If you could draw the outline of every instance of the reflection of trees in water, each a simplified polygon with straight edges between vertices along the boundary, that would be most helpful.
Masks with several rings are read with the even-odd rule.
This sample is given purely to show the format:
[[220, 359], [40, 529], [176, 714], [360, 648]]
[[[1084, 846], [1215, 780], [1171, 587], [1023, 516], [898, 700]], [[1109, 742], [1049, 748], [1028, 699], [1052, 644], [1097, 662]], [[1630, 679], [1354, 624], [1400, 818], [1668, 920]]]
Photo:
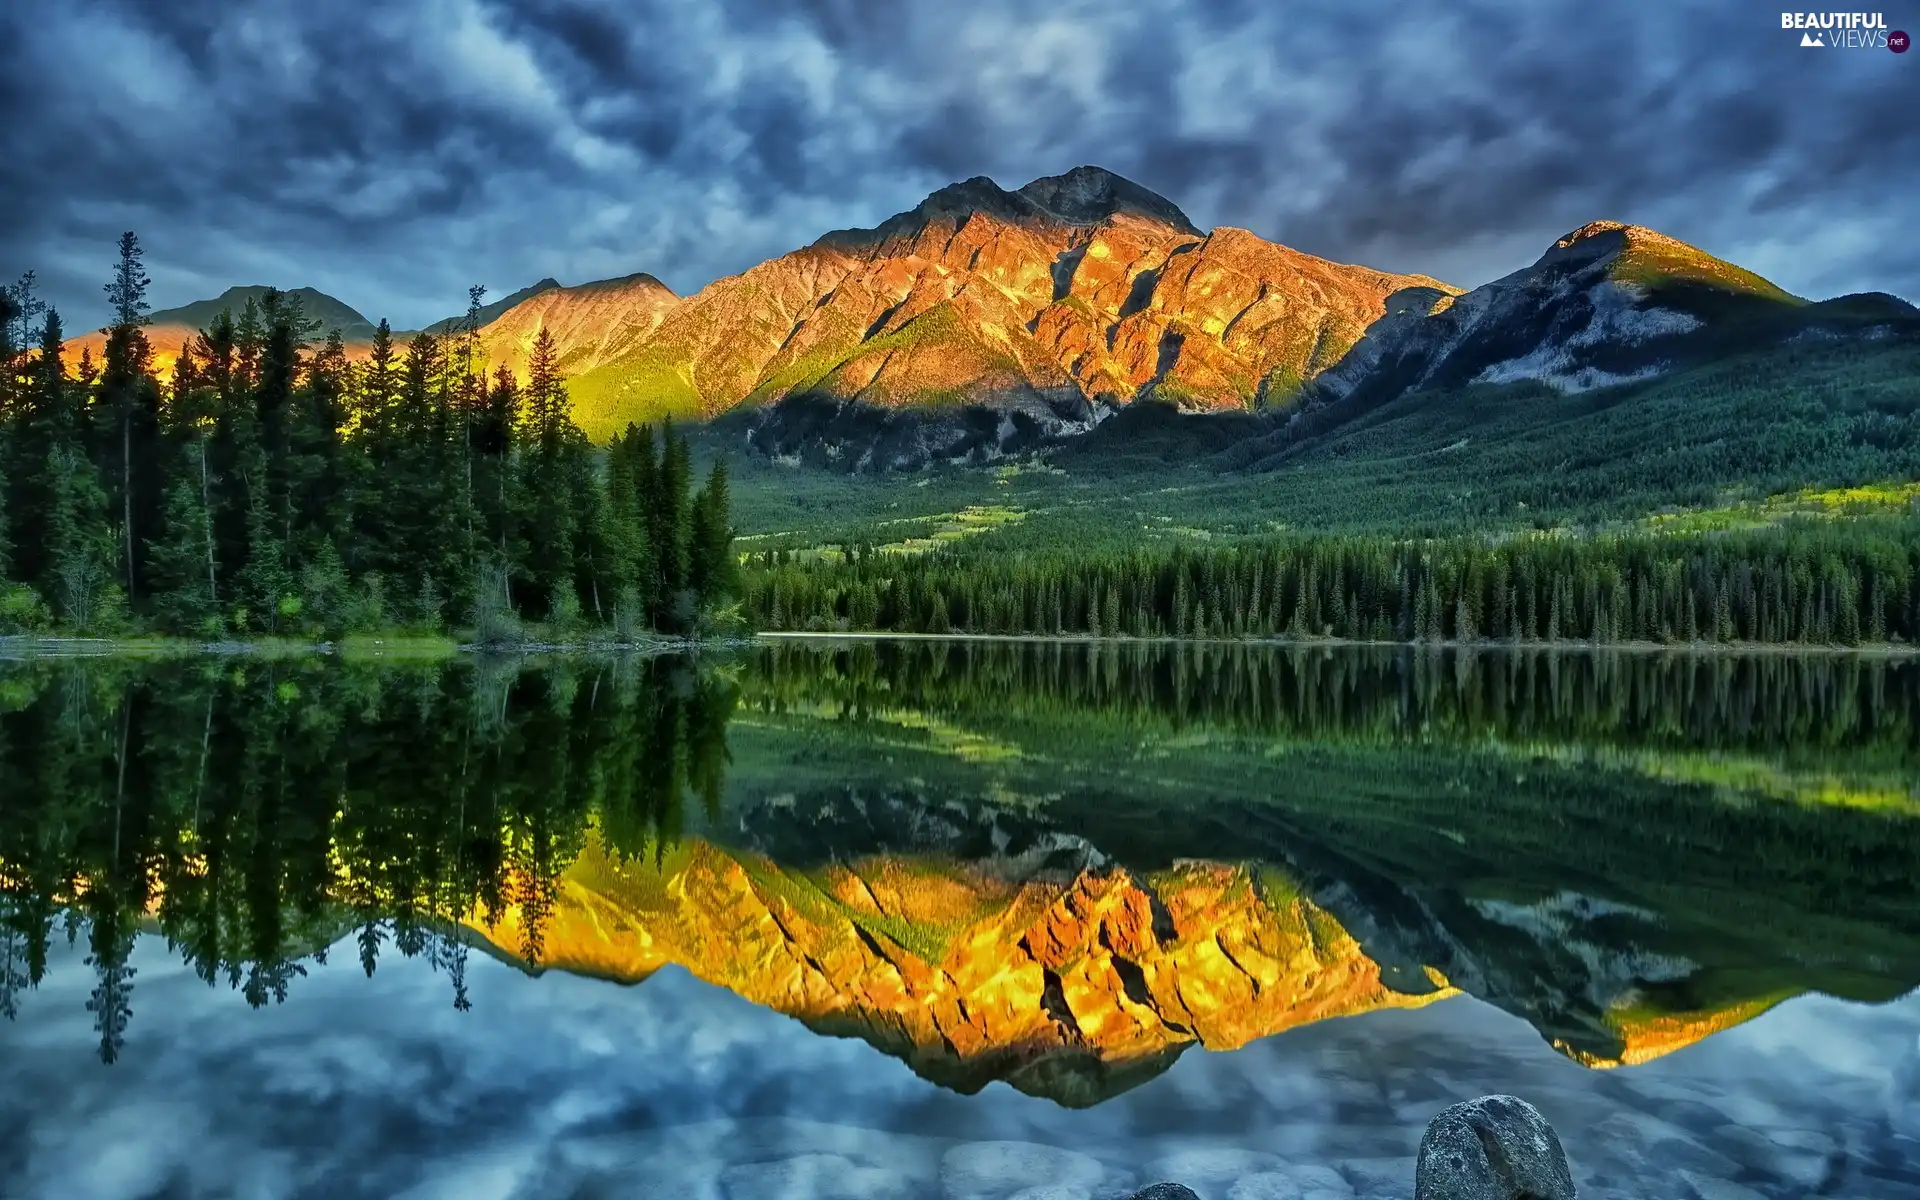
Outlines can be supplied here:
[[[816, 813], [838, 795], [872, 794], [914, 776], [929, 808], [971, 796], [1045, 797], [1013, 812], [1084, 839], [1110, 858], [1143, 872], [1187, 860], [1289, 862], [1377, 959], [1439, 965], [1456, 983], [1499, 973], [1481, 995], [1553, 994], [1594, 969], [1564, 947], [1520, 933], [1561, 923], [1563, 905], [1598, 896], [1627, 907], [1583, 924], [1584, 944], [1613, 947], [1616, 966], [1649, 955], [1703, 965], [1683, 981], [1638, 980], [1652, 1009], [1705, 1010], [1806, 987], [1879, 1000], [1920, 980], [1920, 682], [1920, 663], [1827, 656], [1505, 652], [1132, 643], [965, 642], [779, 643], [755, 657], [743, 681], [743, 707], [775, 717], [755, 723], [758, 757], [803, 764], [796, 802], [758, 812], [760, 845], [783, 862], [821, 860], [848, 847], [849, 832], [822, 833]], [[1512, 1001], [1534, 1019], [1554, 1005]], [[1639, 926], [1617, 915], [1627, 910], [1656, 914]]]
[[[1445, 962], [1453, 941], [1471, 941], [1456, 970], [1523, 981], [1545, 996], [1570, 969], [1501, 922], [1529, 905], [1555, 920], [1562, 891], [1612, 897], [1660, 917], [1622, 944], [1725, 969], [1688, 978], [1676, 1011], [1751, 1000], [1753, 979], [1804, 988], [1808, 972], [1776, 972], [1787, 961], [1841, 964], [1815, 980], [1824, 989], [1865, 997], [1912, 976], [1920, 821], [1821, 805], [1697, 803], [1696, 775], [1589, 769], [1578, 753], [1648, 755], [1656, 768], [1722, 746], [1740, 763], [1853, 763], [1911, 787], [1920, 701], [1914, 665], [1862, 659], [1420, 652], [1198, 645], [960, 643], [772, 647], [752, 659], [741, 686], [673, 660], [570, 660], [379, 668], [326, 661], [36, 664], [0, 676], [0, 1010], [10, 1014], [46, 970], [50, 942], [68, 936], [96, 974], [90, 1002], [104, 1058], [118, 1055], [135, 996], [129, 953], [139, 929], [158, 930], [204, 980], [239, 991], [253, 1006], [278, 1001], [335, 944], [372, 972], [385, 951], [415, 956], [447, 973], [456, 1006], [466, 1006], [464, 920], [513, 934], [513, 955], [539, 963], [564, 874], [591, 840], [618, 858], [659, 868], [700, 807], [717, 816], [728, 767], [726, 725], [736, 703], [806, 712], [805, 722], [759, 722], [742, 762], [771, 772], [744, 786], [798, 799], [736, 829], [782, 865], [838, 861], [858, 851], [859, 831], [823, 823], [830, 802], [862, 788], [923, 807], [978, 801], [996, 783], [1048, 802], [956, 829], [954, 845], [923, 845], [927, 821], [861, 808], [875, 845], [901, 853], [1000, 854], [1053, 839], [1141, 870], [1179, 858], [1294, 863], [1382, 961]], [[974, 772], [930, 760], [922, 783], [864, 739], [861, 720], [904, 710], [933, 715], [956, 737], [982, 730], [1019, 753]], [[1158, 740], [1180, 748], [1131, 771], [1132, 751], [1159, 732], [1235, 735]], [[1490, 895], [1509, 901], [1491, 917], [1465, 898]], [[1728, 769], [1717, 759], [1681, 764], [1699, 773]]]
[[37, 664], [0, 677], [0, 884], [0, 1013], [16, 1015], [21, 992], [42, 980], [52, 938], [84, 939], [97, 982], [89, 1000], [107, 1062], [118, 1056], [130, 1014], [134, 972], [127, 961], [138, 930], [155, 927], [209, 985], [223, 981], [256, 1006], [285, 999], [292, 982], [348, 932], [369, 975], [386, 946], [449, 971], [457, 1007], [465, 1007], [465, 943], [453, 934], [459, 919], [477, 911], [483, 921], [520, 906], [529, 960], [538, 960], [543, 914], [591, 829], [620, 856], [655, 856], [683, 830], [687, 802], [717, 807], [725, 771], [725, 724], [735, 702], [732, 684], [673, 659], [618, 659], [542, 665], [484, 662], [446, 667], [378, 669], [320, 662], [197, 662], [141, 669], [124, 664]]
[[1234, 733], [1391, 741], [1440, 737], [1607, 742], [1639, 747], [1881, 749], [1910, 761], [1920, 753], [1920, 663], [1905, 659], [1833, 655], [1324, 647], [1145, 641], [881, 641], [776, 644], [757, 655], [745, 683], [744, 704], [774, 711], [798, 702], [838, 704], [852, 720], [891, 708], [1018, 717], [1068, 714], [1179, 728], [1193, 724]]

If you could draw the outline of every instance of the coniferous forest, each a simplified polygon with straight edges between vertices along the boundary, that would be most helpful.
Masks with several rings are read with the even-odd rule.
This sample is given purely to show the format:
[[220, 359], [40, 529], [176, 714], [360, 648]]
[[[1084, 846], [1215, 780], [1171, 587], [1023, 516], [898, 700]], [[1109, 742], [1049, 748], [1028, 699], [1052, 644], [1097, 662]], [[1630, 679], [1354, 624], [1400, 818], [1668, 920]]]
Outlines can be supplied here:
[[753, 555], [746, 591], [751, 618], [759, 627], [777, 630], [873, 629], [906, 632], [1120, 636], [1332, 638], [1416, 642], [1770, 643], [1847, 646], [1920, 640], [1920, 521], [1904, 516], [1796, 523], [1734, 532], [1674, 534], [1638, 532], [1581, 537], [1546, 534], [1411, 539], [1382, 535], [1309, 535], [1215, 547], [1157, 546], [1119, 553], [1061, 551], [1005, 557], [957, 549], [909, 556], [853, 544], [802, 559], [780, 550]]
[[553, 338], [543, 328], [532, 348], [525, 380], [477, 354], [481, 288], [471, 289], [467, 319], [440, 337], [424, 331], [398, 346], [383, 320], [367, 360], [350, 363], [337, 332], [318, 342], [297, 297], [275, 291], [211, 322], [163, 379], [156, 377], [145, 333], [148, 281], [137, 236], [125, 233], [106, 293], [114, 314], [101, 360], [64, 365], [60, 314], [36, 299], [31, 273], [0, 293], [0, 636], [55, 632], [102, 636], [154, 632], [194, 638], [325, 638], [360, 632], [472, 633], [481, 643], [511, 642], [534, 632], [563, 639], [596, 627], [625, 640], [648, 632], [690, 636], [714, 629], [735, 586], [726, 468], [719, 462], [696, 488], [686, 439], [671, 428], [628, 427], [602, 452], [574, 424]]

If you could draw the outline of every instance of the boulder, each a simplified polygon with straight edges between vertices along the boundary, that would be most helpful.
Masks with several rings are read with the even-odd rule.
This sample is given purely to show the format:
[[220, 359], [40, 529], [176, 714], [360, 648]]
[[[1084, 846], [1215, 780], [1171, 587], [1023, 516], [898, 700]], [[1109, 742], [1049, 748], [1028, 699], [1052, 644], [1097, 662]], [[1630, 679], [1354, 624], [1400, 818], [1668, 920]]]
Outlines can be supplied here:
[[1575, 1188], [1561, 1143], [1551, 1126], [1533, 1106], [1513, 1096], [1495, 1095], [1455, 1105], [1435, 1116], [1421, 1143], [1416, 1167], [1415, 1200], [1574, 1200]]
[[1134, 1194], [1130, 1200], [1200, 1200], [1194, 1191], [1182, 1184], [1170, 1182], [1161, 1182], [1150, 1185]]

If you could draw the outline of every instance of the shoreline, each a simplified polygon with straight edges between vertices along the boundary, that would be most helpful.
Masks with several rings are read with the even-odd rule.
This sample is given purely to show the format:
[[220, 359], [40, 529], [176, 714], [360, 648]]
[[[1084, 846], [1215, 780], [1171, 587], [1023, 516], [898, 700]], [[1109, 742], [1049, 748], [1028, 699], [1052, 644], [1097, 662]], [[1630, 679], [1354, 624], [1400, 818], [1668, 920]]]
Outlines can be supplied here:
[[752, 635], [709, 638], [649, 638], [642, 640], [527, 641], [510, 643], [484, 644], [431, 635], [353, 636], [334, 641], [311, 642], [289, 639], [203, 641], [162, 637], [101, 638], [20, 636], [0, 637], [0, 662], [43, 659], [232, 657], [277, 658], [320, 656], [355, 660], [433, 660], [460, 657], [495, 658], [549, 654], [613, 654], [650, 655], [696, 653], [702, 650], [752, 644]]
[[1853, 646], [1817, 644], [1744, 642], [1726, 643], [1700, 642], [1677, 643], [1631, 642], [1480, 640], [1417, 641], [1263, 636], [1225, 637], [1103, 635], [1087, 634], [1018, 634], [827, 631], [763, 631], [751, 636], [758, 641], [919, 641], [1147, 645], [1171, 644], [1340, 649], [1351, 648], [1388, 648], [1409, 650], [1534, 651], [1586, 653], [1681, 654], [1705, 656], [1750, 655], [1827, 655], [1849, 657], [1900, 659], [1920, 657], [1920, 645], [1876, 643]]
[[1823, 656], [1899, 660], [1920, 658], [1920, 645], [1878, 643], [1855, 646], [1790, 643], [1690, 643], [1480, 640], [1417, 641], [1259, 636], [1221, 637], [949, 632], [944, 634], [878, 631], [763, 631], [709, 638], [656, 637], [636, 640], [566, 640], [484, 644], [428, 635], [352, 636], [336, 641], [309, 642], [286, 639], [202, 641], [161, 637], [102, 638], [21, 636], [0, 636], [0, 661], [67, 658], [294, 657], [313, 655], [354, 659], [440, 659], [458, 657], [492, 658], [549, 654], [683, 654], [787, 641], [1032, 643], [1036, 644], [1191, 645], [1329, 649], [1370, 648], [1414, 651], [1527, 652], [1697, 656]]

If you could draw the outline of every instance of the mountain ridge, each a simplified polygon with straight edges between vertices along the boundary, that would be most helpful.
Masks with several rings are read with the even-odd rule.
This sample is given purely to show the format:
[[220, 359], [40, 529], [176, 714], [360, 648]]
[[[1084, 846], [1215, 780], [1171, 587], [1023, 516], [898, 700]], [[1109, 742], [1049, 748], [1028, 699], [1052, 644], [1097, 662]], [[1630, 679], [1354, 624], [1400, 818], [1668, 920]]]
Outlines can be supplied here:
[[[563, 288], [550, 276], [482, 308], [482, 357], [522, 373], [535, 335], [553, 333], [580, 425], [600, 441], [634, 421], [746, 414], [750, 446], [774, 458], [852, 470], [912, 469], [937, 460], [986, 461], [1087, 432], [1127, 406], [1154, 401], [1184, 412], [1288, 413], [1375, 405], [1411, 391], [1532, 381], [1569, 393], [1637, 382], [1742, 349], [1803, 337], [1855, 337], [1908, 328], [1920, 313], [1894, 297], [1864, 295], [1811, 303], [1746, 270], [1644, 226], [1592, 220], [1556, 240], [1534, 263], [1467, 291], [1433, 278], [1332, 262], [1228, 225], [1203, 231], [1168, 199], [1101, 167], [1082, 166], [1008, 190], [984, 175], [952, 183], [870, 228], [843, 228], [681, 297], [645, 271]], [[252, 287], [157, 314], [148, 336], [162, 371], [201, 319], [264, 288]], [[373, 326], [360, 313], [313, 289], [296, 289], [325, 328], [341, 328], [351, 357], [364, 357]], [[99, 354], [104, 337], [92, 333], [69, 344]], [[463, 318], [445, 318], [427, 329], [448, 335]]]
[[712, 284], [682, 301], [639, 352], [576, 381], [575, 403], [591, 433], [653, 406], [676, 415], [710, 417], [744, 405], [763, 410], [754, 439], [763, 451], [870, 469], [918, 465], [936, 458], [986, 457], [1089, 429], [1124, 404], [1147, 396], [1191, 409], [1249, 408], [1289, 395], [1359, 338], [1396, 289], [1438, 281], [1330, 263], [1229, 227], [1202, 234], [1174, 204], [1109, 172], [1087, 166], [1008, 190], [981, 176], [939, 189], [916, 206], [869, 229], [835, 230], [807, 246]]

